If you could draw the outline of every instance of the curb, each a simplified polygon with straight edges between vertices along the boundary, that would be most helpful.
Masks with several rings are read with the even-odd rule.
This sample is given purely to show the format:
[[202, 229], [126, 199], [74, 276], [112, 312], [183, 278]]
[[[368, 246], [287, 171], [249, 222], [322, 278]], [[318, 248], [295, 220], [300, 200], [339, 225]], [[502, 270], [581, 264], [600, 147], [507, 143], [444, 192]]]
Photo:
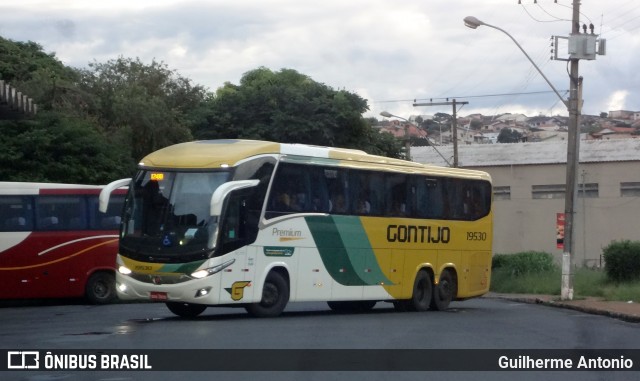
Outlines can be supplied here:
[[617, 312], [600, 308], [596, 308], [573, 304], [560, 301], [546, 300], [538, 298], [502, 295], [486, 295], [487, 298], [508, 300], [522, 303], [533, 304], [539, 304], [551, 307], [562, 308], [569, 309], [585, 313], [604, 316], [613, 318], [627, 322], [634, 323], [640, 323], [640, 316]]

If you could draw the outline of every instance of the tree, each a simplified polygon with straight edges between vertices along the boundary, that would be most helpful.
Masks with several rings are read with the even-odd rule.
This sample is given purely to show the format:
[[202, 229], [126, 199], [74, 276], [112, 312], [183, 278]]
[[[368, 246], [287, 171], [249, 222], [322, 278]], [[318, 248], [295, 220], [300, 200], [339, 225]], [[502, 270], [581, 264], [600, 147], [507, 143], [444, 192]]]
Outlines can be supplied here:
[[148, 153], [169, 145], [192, 139], [191, 128], [202, 119], [201, 112], [208, 95], [203, 87], [192, 85], [190, 80], [179, 75], [165, 64], [154, 61], [150, 64], [144, 64], [140, 60], [121, 57], [104, 63], [91, 63], [88, 70], [81, 71], [80, 86], [91, 97], [88, 101], [88, 111], [98, 122], [105, 133], [115, 136], [121, 141], [126, 143], [134, 160], [138, 160]]
[[4, 135], [0, 157], [0, 178], [6, 181], [51, 182], [103, 184], [113, 179], [129, 176], [134, 164], [130, 159], [127, 152], [120, 149], [117, 145], [109, 144], [91, 124], [83, 119], [71, 117], [55, 112], [41, 112], [33, 119], [12, 120], [0, 123], [0, 128]]
[[519, 132], [510, 128], [503, 128], [500, 132], [497, 138], [497, 142], [500, 143], [512, 143], [521, 142], [523, 137], [523, 135]]
[[0, 37], [0, 78], [10, 83], [14, 87], [34, 100], [40, 110], [58, 110], [63, 109], [68, 113], [78, 114], [83, 108], [82, 96], [75, 85], [77, 77], [77, 71], [66, 66], [56, 58], [54, 54], [47, 54], [42, 51], [42, 46], [34, 42], [17, 42], [5, 39]]
[[379, 134], [362, 115], [368, 108], [367, 102], [357, 95], [343, 90], [335, 90], [291, 69], [283, 69], [277, 72], [262, 67], [243, 74], [239, 85], [227, 83], [216, 91], [215, 97], [211, 101], [207, 124], [199, 126], [193, 133], [198, 138], [242, 138], [268, 140], [286, 143], [301, 143], [362, 149], [368, 152], [393, 156], [400, 155], [395, 144], [390, 144], [389, 137]]
[[600, 118], [608, 118], [608, 113], [606, 112], [601, 112], [600, 114]]
[[481, 119], [472, 119], [470, 122], [470, 128], [473, 130], [478, 130], [482, 129], [483, 125], [483, 123]]

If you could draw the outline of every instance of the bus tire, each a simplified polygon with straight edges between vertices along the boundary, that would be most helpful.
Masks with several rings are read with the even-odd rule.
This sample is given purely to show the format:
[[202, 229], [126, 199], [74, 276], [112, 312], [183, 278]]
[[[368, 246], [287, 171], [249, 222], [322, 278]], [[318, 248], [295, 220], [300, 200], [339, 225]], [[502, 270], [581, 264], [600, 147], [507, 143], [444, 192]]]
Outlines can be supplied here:
[[442, 271], [438, 285], [435, 287], [431, 303], [431, 309], [439, 311], [443, 311], [447, 309], [451, 301], [455, 298], [456, 292], [456, 282], [454, 277], [451, 271], [447, 269]]
[[374, 308], [377, 302], [375, 301], [363, 300], [365, 301], [331, 301], [327, 303], [331, 310], [341, 312], [364, 312], [369, 311]]
[[100, 271], [92, 274], [87, 281], [85, 288], [85, 295], [88, 301], [93, 304], [107, 304], [112, 302], [116, 299], [115, 276], [111, 272]]
[[271, 271], [267, 276], [263, 288], [261, 301], [258, 303], [254, 303], [250, 304], [245, 307], [248, 313], [256, 317], [275, 317], [280, 315], [288, 303], [289, 297], [289, 287], [287, 282], [281, 274], [275, 271]]
[[433, 290], [433, 285], [432, 280], [430, 274], [426, 271], [422, 270], [418, 272], [418, 273], [414, 282], [412, 298], [411, 299], [411, 304], [412, 310], [419, 311], [419, 312], [426, 311], [429, 309], [431, 302]]
[[165, 304], [171, 312], [178, 316], [185, 318], [192, 318], [197, 316], [201, 314], [207, 307], [206, 305], [186, 303], [180, 302], [166, 302]]

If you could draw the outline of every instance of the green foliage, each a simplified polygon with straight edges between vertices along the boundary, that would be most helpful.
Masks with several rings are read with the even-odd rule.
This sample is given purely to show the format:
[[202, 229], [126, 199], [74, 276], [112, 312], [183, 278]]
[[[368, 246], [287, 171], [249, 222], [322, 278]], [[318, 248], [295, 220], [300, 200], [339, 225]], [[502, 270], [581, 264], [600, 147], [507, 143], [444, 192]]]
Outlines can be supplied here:
[[291, 69], [283, 69], [277, 72], [262, 67], [244, 74], [239, 85], [228, 83], [218, 89], [212, 102], [207, 125], [200, 125], [193, 133], [198, 138], [212, 139], [221, 138], [241, 138], [265, 140], [287, 143], [301, 143], [362, 149], [368, 152], [398, 157], [400, 153], [399, 145], [391, 142], [388, 136], [382, 136], [373, 129], [368, 121], [362, 118], [362, 114], [368, 109], [367, 102], [357, 95], [343, 90], [335, 90]]
[[492, 269], [498, 269], [512, 276], [518, 276], [526, 274], [534, 274], [552, 270], [556, 267], [553, 261], [553, 257], [550, 253], [530, 251], [513, 254], [495, 254], [492, 261]]
[[49, 182], [103, 184], [118, 178], [130, 176], [134, 166], [126, 153], [118, 149], [118, 144], [111, 144], [89, 123], [81, 119], [68, 117], [53, 112], [41, 112], [36, 118], [16, 121], [7, 121], [0, 123], [0, 128], [5, 136], [0, 153], [0, 178], [6, 181]]
[[154, 61], [150, 64], [144, 64], [139, 59], [120, 58], [103, 63], [91, 63], [88, 70], [80, 72], [80, 87], [87, 96], [87, 112], [98, 121], [104, 133], [130, 137], [128, 144], [132, 158], [137, 161], [145, 155], [162, 147], [192, 139], [191, 130], [193, 124], [202, 121], [201, 110], [207, 94], [203, 87], [192, 85], [189, 79], [180, 76], [174, 71], [169, 69], [166, 64]]
[[[640, 281], [616, 283], [608, 280], [604, 271], [585, 268], [579, 268], [574, 271], [573, 282], [574, 293], [577, 298], [584, 297], [601, 297], [607, 300], [640, 302]], [[559, 295], [561, 290], [561, 271], [557, 266], [550, 270], [534, 273], [528, 273], [518, 276], [514, 276], [504, 268], [493, 269], [491, 281], [491, 291], [495, 292], [504, 293]]]
[[617, 282], [640, 280], [640, 241], [634, 241], [624, 240], [622, 241], [614, 241], [603, 249], [603, 256], [605, 260], [605, 271], [609, 280]]
[[494, 292], [507, 293], [536, 294], [540, 294], [555, 295], [560, 294], [561, 278], [561, 271], [558, 267], [541, 272], [529, 272], [518, 275], [514, 275], [512, 271], [508, 268], [497, 268], [492, 270], [490, 290]]
[[276, 72], [261, 68], [246, 73], [238, 85], [226, 84], [213, 95], [160, 62], [143, 63], [138, 59], [120, 58], [102, 63], [94, 62], [82, 70], [66, 67], [52, 54], [43, 53], [41, 46], [33, 42], [22, 43], [0, 38], [0, 77], [32, 98], [38, 105], [39, 115], [28, 119], [0, 121], [0, 128], [3, 138], [0, 142], [0, 179], [10, 181], [46, 181], [103, 184], [117, 178], [130, 176], [134, 166], [143, 156], [162, 147], [192, 139], [194, 135], [200, 138], [247, 138], [355, 148], [375, 154], [393, 157], [403, 157], [403, 143], [390, 134], [377, 132], [372, 126], [372, 121], [361, 117], [368, 108], [366, 100], [345, 90], [335, 90], [293, 70], [286, 69]]
[[65, 108], [70, 112], [81, 109], [78, 102], [82, 103], [74, 83], [78, 73], [73, 69], [65, 66], [51, 54], [44, 53], [41, 46], [34, 42], [16, 42], [0, 37], [0, 78], [6, 81], [20, 91], [32, 98], [38, 105], [40, 110], [45, 110]]
[[519, 132], [510, 128], [503, 128], [500, 132], [497, 138], [498, 143], [514, 143], [522, 141], [523, 135]]

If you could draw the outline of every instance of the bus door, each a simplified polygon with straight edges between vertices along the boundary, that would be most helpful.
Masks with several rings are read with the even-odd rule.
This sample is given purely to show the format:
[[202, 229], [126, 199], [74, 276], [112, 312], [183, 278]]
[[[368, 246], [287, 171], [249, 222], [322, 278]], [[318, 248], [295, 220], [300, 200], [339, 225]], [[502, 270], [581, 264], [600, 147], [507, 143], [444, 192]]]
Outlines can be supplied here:
[[221, 281], [220, 301], [232, 303], [251, 300], [254, 291], [253, 284], [255, 276], [255, 265], [257, 253], [257, 248], [250, 245], [255, 239], [257, 232], [257, 219], [251, 218], [252, 214], [247, 207], [247, 199], [250, 195], [250, 190], [240, 190], [229, 195], [225, 212], [220, 224], [220, 245], [221, 253], [228, 254], [222, 262], [233, 260], [233, 264], [223, 270]]

